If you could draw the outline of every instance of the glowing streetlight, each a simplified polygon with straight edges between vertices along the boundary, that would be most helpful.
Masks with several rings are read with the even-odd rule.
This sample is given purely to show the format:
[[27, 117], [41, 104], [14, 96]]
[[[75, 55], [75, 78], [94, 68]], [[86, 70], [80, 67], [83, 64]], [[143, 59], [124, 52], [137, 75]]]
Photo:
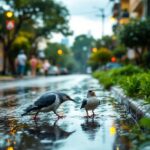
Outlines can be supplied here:
[[63, 52], [60, 48], [57, 52], [58, 55], [62, 55], [63, 53]]
[[116, 18], [112, 16], [110, 19], [111, 23], [115, 24], [116, 22], [117, 24], [117, 18]]
[[92, 48], [92, 52], [96, 53], [97, 52], [97, 48]]
[[113, 56], [111, 59], [111, 62], [116, 62], [116, 57]]
[[11, 11], [6, 11], [5, 14], [7, 18], [12, 18], [13, 16], [13, 12]]

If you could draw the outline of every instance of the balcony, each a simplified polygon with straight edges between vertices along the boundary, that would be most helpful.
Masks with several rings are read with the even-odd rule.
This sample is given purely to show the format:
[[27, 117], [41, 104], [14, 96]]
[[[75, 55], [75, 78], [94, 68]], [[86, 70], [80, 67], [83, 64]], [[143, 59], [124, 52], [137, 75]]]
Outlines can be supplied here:
[[124, 10], [124, 9], [129, 10], [129, 0], [121, 0], [121, 9]]
[[138, 11], [139, 9], [140, 7], [141, 9], [142, 1], [143, 0], [130, 0], [130, 12]]

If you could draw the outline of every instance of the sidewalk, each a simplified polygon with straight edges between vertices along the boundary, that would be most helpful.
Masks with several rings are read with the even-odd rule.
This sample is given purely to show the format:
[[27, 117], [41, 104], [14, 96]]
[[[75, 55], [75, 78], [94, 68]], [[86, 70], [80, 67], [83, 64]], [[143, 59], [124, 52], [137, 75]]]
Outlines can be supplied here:
[[12, 81], [16, 79], [17, 78], [15, 78], [11, 76], [1, 76], [0, 74], [0, 82], [7, 81]]

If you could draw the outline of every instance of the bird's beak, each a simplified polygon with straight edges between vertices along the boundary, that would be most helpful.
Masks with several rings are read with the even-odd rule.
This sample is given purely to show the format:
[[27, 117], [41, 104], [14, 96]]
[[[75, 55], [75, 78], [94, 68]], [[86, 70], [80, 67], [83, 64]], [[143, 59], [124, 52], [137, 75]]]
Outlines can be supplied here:
[[71, 98], [68, 100], [75, 102], [77, 102], [73, 99]]

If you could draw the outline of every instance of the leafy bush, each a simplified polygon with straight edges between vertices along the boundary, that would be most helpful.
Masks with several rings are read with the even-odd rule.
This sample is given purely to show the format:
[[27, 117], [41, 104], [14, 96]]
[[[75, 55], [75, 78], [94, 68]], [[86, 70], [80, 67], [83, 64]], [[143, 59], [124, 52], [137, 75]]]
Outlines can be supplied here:
[[140, 95], [146, 99], [150, 99], [150, 74], [148, 73], [144, 73], [146, 74], [141, 74], [140, 77], [141, 84], [140, 91]]
[[95, 72], [93, 75], [95, 78], [99, 79], [99, 82], [104, 85], [104, 88], [109, 89], [111, 86], [119, 84], [121, 87], [128, 96], [141, 98], [147, 100], [145, 101], [150, 102], [150, 73], [144, 73], [143, 70], [138, 67], [129, 65], [121, 68], [104, 71]]
[[134, 75], [130, 77], [126, 77], [126, 80], [122, 80], [120, 83], [121, 87], [124, 89], [125, 93], [129, 96], [134, 96], [132, 97], [136, 96], [140, 95], [139, 94], [141, 83], [139, 79], [136, 75]]
[[89, 59], [89, 64], [93, 63], [100, 64], [104, 64], [110, 61], [112, 56], [112, 53], [109, 49], [105, 48], [101, 48], [99, 49], [98, 50], [98, 51], [94, 53], [92, 53]]
[[108, 71], [108, 75], [105, 71], [98, 71], [100, 72], [96, 72], [92, 75], [96, 78], [98, 78], [100, 83], [103, 84], [103, 85], [105, 89], [109, 89], [114, 83], [113, 78], [112, 79], [110, 75]]
[[128, 66], [124, 66], [124, 67], [113, 70], [112, 75], [124, 75], [128, 76], [139, 73], [142, 73], [144, 71], [142, 69], [136, 66], [130, 65], [126, 65]]

